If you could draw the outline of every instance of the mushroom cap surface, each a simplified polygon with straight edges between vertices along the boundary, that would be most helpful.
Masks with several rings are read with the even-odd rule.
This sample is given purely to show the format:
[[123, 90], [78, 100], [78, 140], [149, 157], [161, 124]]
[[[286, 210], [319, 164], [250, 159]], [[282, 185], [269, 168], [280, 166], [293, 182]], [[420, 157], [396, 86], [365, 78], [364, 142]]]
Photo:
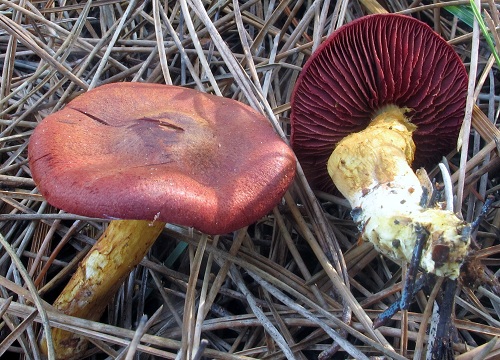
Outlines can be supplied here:
[[351, 133], [360, 131], [367, 127], [371, 120], [387, 106], [392, 105], [408, 109], [407, 117], [418, 127], [412, 136], [417, 148], [413, 168], [431, 166], [455, 147], [464, 115], [467, 91], [467, 73], [461, 60], [451, 46], [427, 25], [416, 19], [407, 16], [392, 14], [378, 14], [363, 17], [341, 27], [328, 38], [306, 62], [295, 86], [291, 102], [292, 146], [312, 187], [330, 192], [335, 188], [326, 170], [327, 161], [337, 143]]
[[221, 234], [249, 225], [268, 213], [279, 201], [293, 179], [295, 172], [295, 156], [289, 147], [278, 137], [265, 117], [242, 103], [189, 89], [166, 85], [138, 83], [115, 83], [96, 88], [74, 99], [61, 110], [45, 118], [37, 127], [29, 142], [29, 161], [32, 174], [41, 194], [53, 205], [68, 212], [92, 217], [146, 220], [155, 220], [193, 227], [208, 234]]

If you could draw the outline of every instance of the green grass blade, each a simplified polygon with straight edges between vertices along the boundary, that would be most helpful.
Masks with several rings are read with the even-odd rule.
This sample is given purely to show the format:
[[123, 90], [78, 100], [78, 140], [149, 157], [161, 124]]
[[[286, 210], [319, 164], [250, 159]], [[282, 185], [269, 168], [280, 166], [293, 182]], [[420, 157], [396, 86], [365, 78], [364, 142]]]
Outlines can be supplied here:
[[444, 9], [446, 10], [466, 24], [471, 27], [473, 26], [474, 18], [474, 14], [470, 6], [458, 6], [452, 5], [450, 6], [445, 6]]
[[500, 57], [496, 49], [491, 36], [490, 35], [489, 31], [480, 13], [480, 12], [475, 3], [474, 0], [470, 0], [472, 10], [476, 19], [477, 19], [479, 26], [488, 45], [495, 59], [498, 66], [500, 67]]

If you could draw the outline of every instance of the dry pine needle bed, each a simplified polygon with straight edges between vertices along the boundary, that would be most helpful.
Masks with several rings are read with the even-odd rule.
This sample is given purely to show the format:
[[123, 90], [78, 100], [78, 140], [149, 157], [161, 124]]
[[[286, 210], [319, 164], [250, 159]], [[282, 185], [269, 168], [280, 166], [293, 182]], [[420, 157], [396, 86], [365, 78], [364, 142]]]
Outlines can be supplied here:
[[[488, 37], [475, 24], [469, 0], [440, 3], [425, 1], [269, 1], [137, 0], [49, 1], [0, 0], [0, 354], [6, 358], [43, 359], [40, 337], [50, 338], [45, 350], [53, 358], [52, 328], [62, 329], [88, 340], [85, 352], [74, 356], [79, 359], [355, 359], [378, 358], [411, 359], [500, 359], [499, 228], [499, 112], [499, 10], [494, 0], [478, 2]], [[372, 324], [379, 315], [399, 299], [408, 273], [408, 264], [399, 265], [359, 238], [366, 227], [358, 228], [349, 203], [334, 186], [321, 184], [311, 173], [311, 160], [300, 156], [294, 180], [286, 192], [280, 193], [277, 206], [244, 228], [211, 236], [189, 226], [157, 223], [158, 239], [113, 295], [106, 296], [109, 303], [102, 316], [92, 320], [65, 315], [51, 306], [82, 260], [112, 221], [65, 212], [49, 204], [34, 183], [28, 157], [28, 144], [37, 125], [46, 117], [64, 108], [73, 99], [103, 85], [122, 82], [176, 85], [239, 101], [263, 116], [279, 138], [289, 144], [294, 119], [292, 95], [306, 61], [336, 29], [365, 15], [398, 13], [423, 21], [449, 44], [470, 80], [464, 80], [460, 109], [464, 123], [456, 128], [461, 151], [445, 131], [434, 146], [445, 149], [449, 182], [438, 167], [441, 157], [425, 164], [431, 186], [438, 196], [453, 198], [459, 224], [482, 220], [473, 229], [455, 289], [449, 286], [451, 271], [444, 277], [431, 276], [406, 310], [398, 311], [375, 330]], [[360, 48], [345, 58], [352, 69], [333, 82], [343, 83], [367, 63], [351, 58]], [[244, 125], [234, 126], [227, 143], [243, 142]], [[351, 101], [353, 108], [359, 105], [353, 94], [344, 95], [328, 94], [343, 106]], [[314, 92], [305, 93], [307, 109], [323, 110]], [[176, 125], [149, 118], [149, 123], [177, 131]], [[439, 67], [432, 61], [422, 72], [422, 77]], [[423, 154], [433, 150], [423, 134]], [[414, 276], [419, 278], [430, 269], [423, 265]], [[489, 197], [492, 203], [481, 216], [482, 205]], [[438, 319], [446, 313], [451, 314], [446, 326]], [[405, 61], [396, 54], [390, 54], [393, 63]], [[313, 77], [312, 84], [324, 80], [323, 75]], [[414, 40], [421, 36], [417, 32], [405, 35]], [[458, 95], [445, 102], [451, 107]], [[326, 174], [326, 159], [319, 166]], [[421, 61], [430, 58], [426, 50]]]

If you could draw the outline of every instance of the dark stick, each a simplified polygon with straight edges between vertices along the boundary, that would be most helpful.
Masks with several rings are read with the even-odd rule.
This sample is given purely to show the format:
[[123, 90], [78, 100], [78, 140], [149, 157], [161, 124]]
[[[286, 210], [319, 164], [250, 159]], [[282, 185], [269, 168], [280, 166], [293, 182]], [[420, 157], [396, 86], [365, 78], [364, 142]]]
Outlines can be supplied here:
[[[398, 310], [407, 310], [416, 293], [425, 285], [425, 281], [422, 281], [421, 284], [416, 285], [416, 277], [421, 259], [423, 250], [424, 247], [429, 234], [420, 224], [416, 224], [415, 228], [417, 236], [414, 249], [412, 254], [412, 258], [409, 265], [407, 274], [402, 292], [401, 298], [394, 303], [375, 319], [373, 325], [375, 329], [387, 323], [387, 322]], [[422, 276], [419, 280], [423, 278]]]
[[424, 229], [419, 223], [415, 227], [417, 236], [414, 249], [412, 254], [412, 258], [409, 265], [407, 274], [400, 302], [401, 302], [401, 309], [404, 310], [408, 309], [409, 306], [414, 295], [413, 295], [416, 277], [422, 256], [423, 250], [429, 235], [426, 229]]
[[471, 233], [472, 233], [476, 230], [477, 230], [480, 224], [485, 217], [487, 213], [491, 207], [495, 199], [494, 196], [491, 195], [486, 198], [480, 213], [476, 219], [472, 222], [471, 227]]
[[[373, 328], [375, 329], [386, 324], [401, 308], [401, 304], [402, 302], [400, 298], [397, 300], [383, 312], [373, 321]], [[413, 293], [410, 299], [413, 299], [416, 295], [426, 284], [428, 279], [425, 273], [424, 275], [418, 278], [413, 289]]]
[[430, 341], [427, 359], [444, 360], [450, 360], [454, 359], [451, 336], [452, 328], [452, 323], [451, 318], [453, 310], [455, 293], [457, 288], [457, 280], [446, 279], [444, 286], [444, 293], [438, 306], [439, 306], [436, 316], [438, 316], [438, 320], [435, 329], [435, 335], [433, 338], [430, 334]]

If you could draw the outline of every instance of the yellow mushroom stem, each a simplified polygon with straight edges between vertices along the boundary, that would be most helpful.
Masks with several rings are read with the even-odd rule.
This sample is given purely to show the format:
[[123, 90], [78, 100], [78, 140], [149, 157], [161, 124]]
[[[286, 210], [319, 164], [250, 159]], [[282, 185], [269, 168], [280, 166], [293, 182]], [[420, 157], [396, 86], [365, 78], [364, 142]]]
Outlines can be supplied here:
[[[99, 320], [107, 305], [132, 269], [143, 259], [165, 226], [164, 222], [137, 220], [115, 220], [110, 222], [106, 230], [81, 262], [69, 282], [55, 301], [53, 306], [65, 314], [91, 320]], [[52, 332], [55, 351], [57, 359], [67, 359], [78, 358], [87, 347], [87, 340], [81, 336], [70, 332], [55, 328]], [[41, 339], [42, 352], [47, 353], [47, 345], [45, 339]]]
[[429, 234], [420, 264], [425, 271], [455, 279], [459, 274], [460, 267], [468, 250], [470, 227], [456, 216], [452, 211], [422, 206], [423, 186], [417, 175], [410, 167], [416, 149], [411, 135], [416, 128], [404, 115], [407, 110], [391, 106], [374, 118], [365, 130], [350, 135], [338, 143], [328, 162], [328, 172], [337, 188], [351, 204], [353, 218], [358, 225], [363, 240], [370, 241], [380, 252], [397, 261], [410, 262], [418, 233], [423, 228]]

